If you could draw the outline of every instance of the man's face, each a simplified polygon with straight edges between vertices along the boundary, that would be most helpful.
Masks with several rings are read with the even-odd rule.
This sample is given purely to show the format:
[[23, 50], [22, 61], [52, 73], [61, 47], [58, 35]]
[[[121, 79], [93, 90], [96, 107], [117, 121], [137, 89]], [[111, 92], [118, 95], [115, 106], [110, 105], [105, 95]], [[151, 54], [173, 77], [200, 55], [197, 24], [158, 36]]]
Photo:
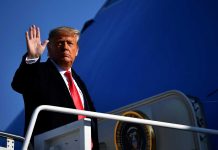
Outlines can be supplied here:
[[59, 35], [52, 39], [53, 40], [49, 42], [48, 49], [49, 53], [49, 57], [58, 64], [58, 65], [64, 69], [70, 69], [78, 53], [78, 49], [77, 38], [76, 36], [72, 36], [62, 33], [59, 34]]

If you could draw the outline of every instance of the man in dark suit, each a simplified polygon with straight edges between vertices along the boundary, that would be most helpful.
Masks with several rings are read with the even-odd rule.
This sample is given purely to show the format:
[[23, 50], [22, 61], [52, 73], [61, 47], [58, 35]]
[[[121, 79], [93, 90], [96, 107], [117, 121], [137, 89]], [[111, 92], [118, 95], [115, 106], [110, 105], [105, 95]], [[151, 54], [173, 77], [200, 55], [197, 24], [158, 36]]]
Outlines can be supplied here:
[[[92, 111], [96, 111], [85, 86], [82, 81], [72, 68], [73, 63], [78, 53], [79, 48], [78, 47], [79, 31], [73, 28], [69, 27], [59, 27], [52, 30], [49, 34], [49, 38], [42, 43], [40, 37], [40, 29], [33, 24], [26, 33], [27, 53], [23, 57], [22, 61], [19, 67], [16, 72], [12, 82], [12, 88], [23, 95], [25, 107], [25, 133], [27, 128], [32, 114], [36, 107], [43, 105], [50, 105], [71, 108], [81, 109]], [[86, 116], [69, 115], [51, 112], [43, 112], [39, 114], [33, 134], [33, 136], [58, 127], [70, 123]], [[93, 149], [98, 149], [97, 123], [96, 119], [92, 118], [91, 125], [92, 123], [92, 137]], [[45, 62], [40, 62], [40, 57], [43, 53], [47, 45], [49, 59]], [[71, 78], [77, 93], [77, 98], [73, 97], [70, 83], [68, 79]], [[75, 99], [79, 99], [80, 105], [76, 104]], [[67, 77], [65, 72], [69, 73], [71, 77]]]

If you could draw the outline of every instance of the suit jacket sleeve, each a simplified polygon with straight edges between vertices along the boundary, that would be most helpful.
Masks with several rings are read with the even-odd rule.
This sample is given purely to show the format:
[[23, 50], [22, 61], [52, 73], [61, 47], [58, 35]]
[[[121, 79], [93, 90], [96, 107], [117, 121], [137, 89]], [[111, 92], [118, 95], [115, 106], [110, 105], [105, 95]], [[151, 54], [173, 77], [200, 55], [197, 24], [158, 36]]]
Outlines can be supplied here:
[[38, 65], [39, 65], [40, 59], [35, 63], [31, 64], [26, 64], [25, 60], [27, 55], [28, 54], [25, 54], [22, 59], [22, 61], [19, 67], [16, 71], [11, 84], [12, 88], [16, 91], [22, 94], [23, 94], [30, 91], [27, 90], [31, 89], [30, 87], [34, 86], [37, 82], [35, 81], [38, 81], [33, 79], [37, 76], [37, 74], [36, 70]]

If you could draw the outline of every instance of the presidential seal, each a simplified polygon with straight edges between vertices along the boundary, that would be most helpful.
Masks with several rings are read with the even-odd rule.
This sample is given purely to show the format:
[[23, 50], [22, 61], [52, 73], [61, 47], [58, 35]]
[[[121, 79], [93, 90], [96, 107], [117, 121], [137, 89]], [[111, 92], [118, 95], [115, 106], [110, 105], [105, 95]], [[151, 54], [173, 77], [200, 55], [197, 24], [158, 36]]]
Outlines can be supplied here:
[[[153, 128], [149, 125], [145, 125], [133, 123], [124, 122], [118, 121], [115, 127], [114, 136], [114, 140], [116, 148], [116, 150], [155, 150], [155, 137]], [[149, 119], [146, 115], [138, 111], [129, 111], [122, 114], [122, 115], [130, 117], [145, 119]]]

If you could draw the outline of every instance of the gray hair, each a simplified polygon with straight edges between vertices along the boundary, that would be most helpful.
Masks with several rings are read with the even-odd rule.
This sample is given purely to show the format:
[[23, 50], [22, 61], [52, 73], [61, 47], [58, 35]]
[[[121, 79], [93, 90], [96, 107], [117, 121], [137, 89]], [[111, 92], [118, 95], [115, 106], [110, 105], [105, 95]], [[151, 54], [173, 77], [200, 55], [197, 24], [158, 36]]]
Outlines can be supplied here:
[[50, 31], [48, 39], [49, 41], [53, 39], [53, 38], [61, 33], [63, 33], [67, 35], [68, 36], [76, 36], [77, 38], [77, 42], [78, 42], [80, 35], [80, 31], [74, 28], [65, 26], [60, 26], [62, 27], [58, 27]]

